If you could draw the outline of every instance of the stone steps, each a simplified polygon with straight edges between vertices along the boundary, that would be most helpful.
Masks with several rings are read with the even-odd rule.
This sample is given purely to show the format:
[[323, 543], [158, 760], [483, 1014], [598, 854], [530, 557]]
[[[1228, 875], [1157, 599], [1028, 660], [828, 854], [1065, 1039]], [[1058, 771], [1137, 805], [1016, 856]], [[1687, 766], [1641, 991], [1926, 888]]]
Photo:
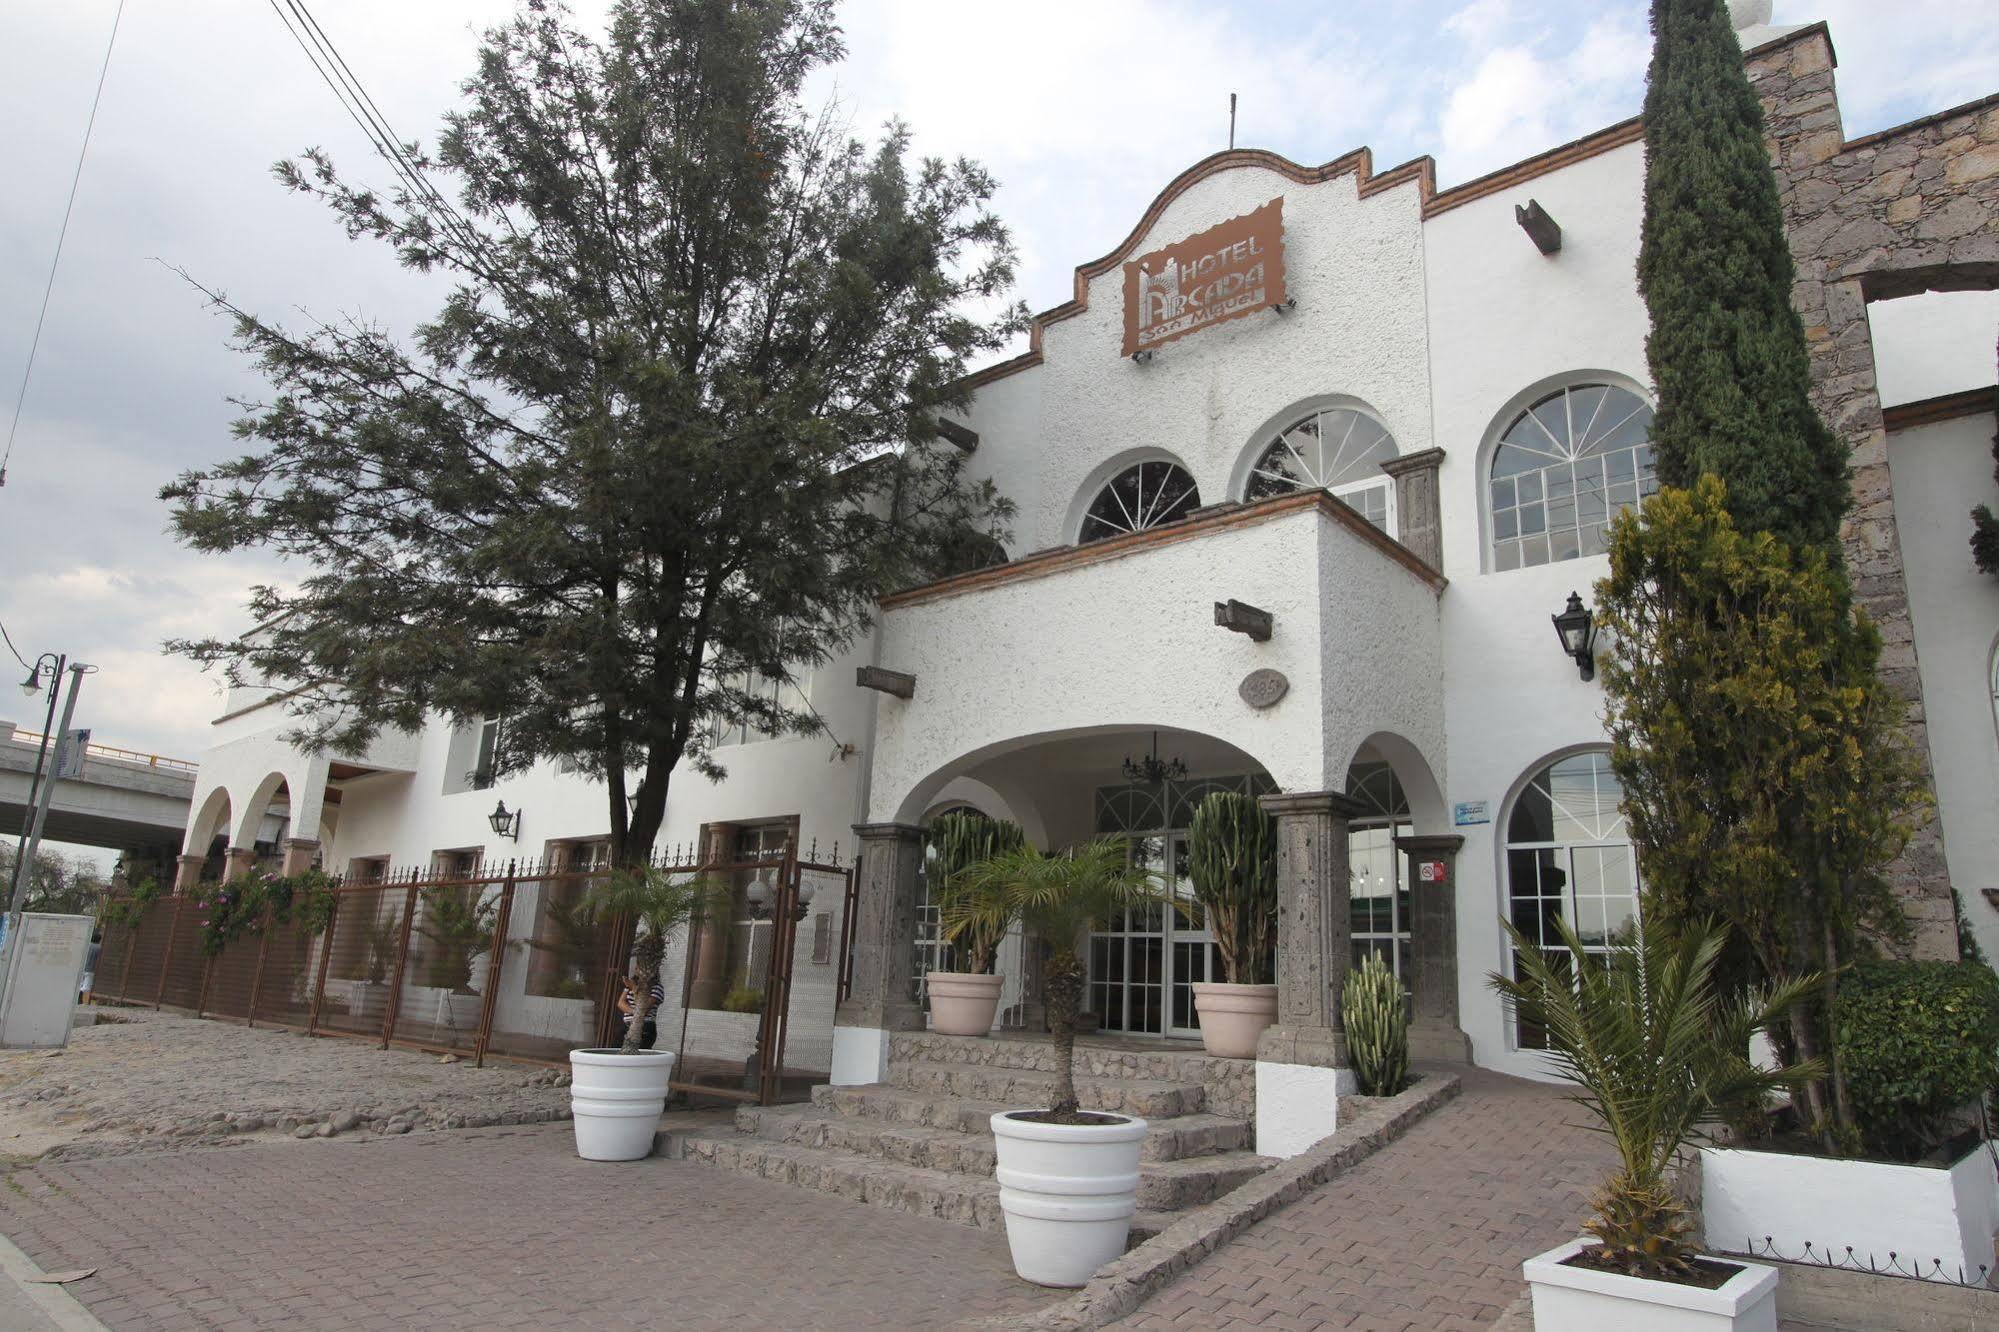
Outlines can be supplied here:
[[[864, 1086], [821, 1086], [813, 1088], [813, 1104], [849, 1118], [950, 1129], [966, 1133], [989, 1134], [990, 1115], [1015, 1107], [1002, 1102], [960, 1101], [879, 1084]], [[1148, 1133], [1140, 1153], [1143, 1161], [1169, 1161], [1216, 1152], [1246, 1151], [1253, 1146], [1253, 1128], [1248, 1122], [1206, 1111], [1149, 1121]]]
[[[1050, 1103], [1056, 1076], [1052, 1073], [920, 1060], [890, 1064], [889, 1086], [959, 1099], [999, 1102], [1018, 1109], [1045, 1107]], [[1153, 1120], [1197, 1113], [1203, 1108], [1204, 1090], [1200, 1084], [1149, 1079], [1077, 1076], [1074, 1081], [1079, 1104], [1083, 1109], [1116, 1112]]]
[[[997, 1148], [983, 1120], [976, 1131], [847, 1117], [819, 1105], [766, 1108], [747, 1107], [737, 1113], [736, 1133], [788, 1145], [877, 1158], [888, 1163], [985, 1179], [994, 1176]], [[1270, 1162], [1245, 1151], [1222, 1151], [1176, 1159], [1143, 1161], [1138, 1200], [1141, 1207], [1172, 1211], [1206, 1203], [1262, 1172]]]
[[[1254, 1061], [1210, 1058], [1197, 1043], [1166, 1044], [1086, 1037], [1075, 1044], [1075, 1070], [1079, 1078], [1133, 1079], [1204, 1086], [1204, 1109], [1244, 1120], [1254, 1118]], [[1008, 1069], [1047, 1074], [1057, 1067], [1051, 1040], [1016, 1033], [977, 1037], [956, 1037], [927, 1032], [904, 1032], [890, 1037], [889, 1067], [912, 1063], [969, 1065], [992, 1070]]]
[[[991, 1230], [1004, 1228], [997, 1180], [887, 1162], [877, 1157], [825, 1148], [814, 1148], [714, 1130], [700, 1130], [677, 1138], [688, 1157], [769, 1180], [828, 1193], [875, 1206]], [[1175, 1219], [1172, 1214], [1143, 1208], [1133, 1218], [1131, 1244], [1136, 1244], [1160, 1232]]]

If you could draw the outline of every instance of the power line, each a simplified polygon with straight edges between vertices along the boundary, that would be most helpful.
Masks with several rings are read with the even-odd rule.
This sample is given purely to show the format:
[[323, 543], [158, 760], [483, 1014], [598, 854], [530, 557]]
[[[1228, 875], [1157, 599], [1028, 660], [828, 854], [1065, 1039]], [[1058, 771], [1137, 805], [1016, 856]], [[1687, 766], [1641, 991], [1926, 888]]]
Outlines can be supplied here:
[[56, 247], [50, 268], [7, 438], [4, 454], [0, 454], [0, 486], [4, 486], [7, 465], [10, 460], [15, 437], [30, 381], [79, 183], [108, 71], [108, 67], [122, 15], [125, 0], [120, 0], [106, 47], [83, 140], [80, 146]]
[[0, 640], [4, 640], [7, 648], [22, 666], [32, 669], [13, 642], [5, 627], [4, 622], [0, 622]]

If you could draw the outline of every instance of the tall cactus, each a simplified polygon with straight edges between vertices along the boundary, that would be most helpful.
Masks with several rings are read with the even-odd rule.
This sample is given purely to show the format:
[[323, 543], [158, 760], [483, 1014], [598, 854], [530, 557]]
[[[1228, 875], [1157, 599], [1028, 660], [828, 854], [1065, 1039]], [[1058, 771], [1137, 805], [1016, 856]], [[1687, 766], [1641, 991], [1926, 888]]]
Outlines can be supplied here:
[[1204, 909], [1222, 959], [1223, 972], [1233, 984], [1270, 984], [1276, 929], [1276, 821], [1250, 796], [1232, 792], [1214, 792], [1202, 801], [1191, 818], [1188, 834], [1189, 863], [1195, 894]]
[[1020, 825], [967, 810], [948, 813], [933, 819], [928, 830], [929, 858], [926, 869], [931, 884], [933, 900], [939, 904], [941, 932], [957, 953], [956, 961], [969, 973], [988, 974], [1017, 912], [1002, 895], [981, 893], [961, 881], [962, 872], [969, 866], [991, 859], [1021, 846], [1025, 839]]
[[1402, 984], [1378, 954], [1370, 953], [1359, 967], [1350, 969], [1342, 990], [1342, 1011], [1350, 1059], [1362, 1095], [1389, 1096], [1401, 1091], [1408, 1077], [1408, 1016]]

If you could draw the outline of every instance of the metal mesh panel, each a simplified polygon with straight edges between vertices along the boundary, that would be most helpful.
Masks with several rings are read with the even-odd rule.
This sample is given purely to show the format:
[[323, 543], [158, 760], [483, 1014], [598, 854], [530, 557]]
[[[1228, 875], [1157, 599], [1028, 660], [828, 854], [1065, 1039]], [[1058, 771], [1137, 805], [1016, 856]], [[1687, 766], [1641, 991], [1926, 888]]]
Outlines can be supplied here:
[[412, 890], [402, 885], [361, 885], [339, 889], [331, 930], [315, 945], [312, 963], [318, 970], [308, 984], [320, 992], [315, 1030], [382, 1038], [401, 945], [405, 906]]
[[158, 993], [167, 942], [178, 905], [176, 901], [160, 901], [149, 908], [133, 930], [128, 966], [122, 981], [120, 998], [135, 1004], [153, 1004]]
[[199, 1009], [205, 1015], [243, 1020], [251, 1015], [251, 1002], [259, 960], [268, 932], [266, 928], [246, 930], [210, 959], [205, 957], [206, 971], [204, 988], [199, 1000]]
[[476, 1055], [491, 976], [496, 972], [494, 942], [506, 891], [500, 884], [481, 880], [419, 885], [410, 931], [407, 956], [396, 1001], [392, 1040], [424, 1048]]
[[198, 900], [181, 902], [173, 919], [164, 966], [164, 982], [159, 992], [161, 1005], [192, 1010], [199, 1004], [206, 959], [201, 947], [207, 912]]
[[312, 992], [316, 976], [316, 961], [321, 938], [282, 926], [268, 932], [264, 945], [264, 957], [257, 977], [253, 1018], [255, 1024], [306, 1028], [310, 1023]]
[[602, 875], [564, 873], [516, 880], [503, 893], [506, 936], [496, 975], [489, 970], [487, 988], [492, 993], [492, 1016], [486, 1047], [488, 1054], [561, 1063], [572, 1049], [597, 1045], [617, 998], [617, 947], [622, 924], [595, 910], [589, 898], [592, 888], [603, 881]]

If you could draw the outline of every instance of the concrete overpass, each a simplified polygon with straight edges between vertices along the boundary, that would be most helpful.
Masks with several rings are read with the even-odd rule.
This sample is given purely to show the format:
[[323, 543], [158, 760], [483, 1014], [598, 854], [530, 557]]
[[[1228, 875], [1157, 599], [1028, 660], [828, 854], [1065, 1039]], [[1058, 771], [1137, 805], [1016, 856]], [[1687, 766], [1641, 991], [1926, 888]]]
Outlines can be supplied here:
[[[57, 782], [43, 834], [44, 842], [62, 842], [124, 851], [128, 859], [171, 865], [185, 835], [198, 764], [94, 744], [88, 747], [80, 777]], [[17, 730], [15, 723], [0, 720], [0, 836], [19, 837], [30, 815], [28, 801], [41, 735]]]

